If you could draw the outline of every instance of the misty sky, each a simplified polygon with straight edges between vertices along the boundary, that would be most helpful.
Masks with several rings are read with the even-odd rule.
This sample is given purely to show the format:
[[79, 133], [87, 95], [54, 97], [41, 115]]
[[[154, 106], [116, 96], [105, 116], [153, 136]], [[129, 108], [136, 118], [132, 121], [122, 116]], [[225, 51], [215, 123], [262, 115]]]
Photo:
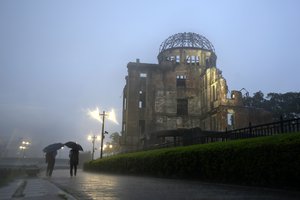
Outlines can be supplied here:
[[[101, 111], [115, 109], [118, 122], [122, 121], [122, 92], [127, 72], [126, 64], [139, 58], [141, 62], [156, 63], [160, 44], [171, 35], [181, 32], [193, 32], [203, 35], [213, 43], [218, 57], [216, 66], [222, 70], [230, 90], [246, 88], [252, 94], [257, 91], [285, 93], [290, 91], [299, 92], [300, 78], [300, 0], [265, 0], [233, 1], [219, 0], [203, 1], [197, 0], [173, 1], [143, 1], [139, 0], [117, 1], [33, 0], [0, 0], [0, 150], [6, 148], [15, 155], [14, 149], [18, 149], [18, 142], [23, 138], [32, 141], [31, 149], [28, 153], [33, 156], [42, 156], [42, 148], [51, 143], [73, 141], [80, 142], [85, 150], [91, 150], [92, 144], [86, 139], [89, 132], [100, 133], [101, 123], [88, 117], [86, 113], [88, 109], [92, 110], [99, 106]], [[105, 129], [109, 132], [121, 132], [121, 126], [107, 121]]]

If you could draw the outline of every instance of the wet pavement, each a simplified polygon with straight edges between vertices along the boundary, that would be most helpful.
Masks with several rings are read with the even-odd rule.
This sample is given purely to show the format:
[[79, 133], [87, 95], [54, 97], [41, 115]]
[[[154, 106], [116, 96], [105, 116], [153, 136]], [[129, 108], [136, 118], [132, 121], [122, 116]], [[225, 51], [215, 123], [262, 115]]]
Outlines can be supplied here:
[[79, 170], [76, 177], [69, 177], [69, 170], [66, 169], [62, 170], [54, 170], [53, 174], [51, 178], [47, 177], [42, 173], [36, 177], [22, 177], [17, 179], [5, 186], [0, 188], [0, 200], [15, 199], [28, 199], [32, 200], [39, 199], [45, 200], [62, 199], [87, 199], [130, 200], [141, 199], [145, 200], [162, 199], [170, 199], [175, 200], [180, 199], [201, 199], [205, 200], [226, 199], [256, 199], [260, 200], [279, 199], [287, 200], [296, 199], [300, 199], [300, 192], [296, 191], [243, 186], [220, 184], [207, 183], [198, 181], [193, 181], [173, 179], [165, 179], [149, 177], [133, 176], [117, 175], [98, 173], [90, 173]]
[[269, 199], [300, 199], [300, 192], [294, 191], [283, 190], [253, 187], [248, 187], [232, 185], [205, 183], [206, 182], [184, 180], [166, 179], [147, 177], [133, 176], [117, 175], [97, 173], [90, 173], [79, 170], [77, 176], [78, 177], [69, 177], [69, 170], [55, 170], [51, 178], [46, 180], [48, 180], [59, 188], [73, 197], [77, 199], [107, 199], [111, 200], [118, 199], [130, 200], [141, 199], [145, 200], [162, 199], [211, 199]]

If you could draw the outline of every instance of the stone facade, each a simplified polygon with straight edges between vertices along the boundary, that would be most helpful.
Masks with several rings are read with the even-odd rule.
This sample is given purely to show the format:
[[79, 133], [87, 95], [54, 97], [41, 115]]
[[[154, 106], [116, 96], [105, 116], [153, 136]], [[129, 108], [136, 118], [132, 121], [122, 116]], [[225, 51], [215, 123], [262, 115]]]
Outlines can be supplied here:
[[193, 33], [181, 33], [172, 36], [162, 43], [158, 58], [158, 64], [141, 63], [137, 58], [137, 61], [128, 63], [128, 74], [126, 77], [126, 84], [123, 91], [123, 108], [122, 145], [124, 150], [136, 150], [144, 147], [144, 142], [150, 138], [151, 134], [159, 131], [183, 128], [191, 128], [198, 127], [204, 130], [221, 131], [244, 127], [248, 126], [250, 121], [253, 125], [258, 124], [269, 120], [269, 113], [258, 109], [249, 109], [243, 105], [242, 94], [240, 91], [231, 91], [230, 97], [227, 97], [229, 93], [226, 81], [223, 77], [221, 72], [216, 66], [217, 57], [215, 53], [212, 45], [207, 39], [200, 35]]

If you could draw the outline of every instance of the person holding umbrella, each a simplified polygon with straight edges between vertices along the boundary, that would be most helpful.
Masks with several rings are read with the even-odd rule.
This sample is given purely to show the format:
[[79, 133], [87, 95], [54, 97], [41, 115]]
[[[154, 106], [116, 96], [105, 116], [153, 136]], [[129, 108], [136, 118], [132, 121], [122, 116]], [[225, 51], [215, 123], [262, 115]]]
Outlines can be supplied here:
[[53, 143], [55, 144], [51, 144], [44, 148], [43, 151], [47, 154], [45, 154], [47, 166], [46, 172], [46, 176], [50, 176], [51, 178], [55, 163], [55, 158], [57, 154], [57, 150], [58, 150], [65, 145], [61, 143]]
[[52, 176], [52, 174], [54, 168], [55, 162], [55, 158], [57, 154], [57, 151], [55, 150], [56, 151], [46, 152], [46, 164], [47, 162], [46, 176], [52, 177], [50, 176]]
[[77, 167], [79, 160], [79, 151], [76, 149], [71, 149], [69, 154], [70, 162], [69, 160], [70, 164], [70, 176], [73, 176], [73, 167], [74, 169], [74, 176], [76, 176], [77, 172]]
[[79, 162], [79, 151], [83, 151], [83, 148], [78, 144], [74, 142], [70, 141], [64, 144], [64, 145], [70, 148], [71, 148], [69, 155], [70, 161], [69, 160], [70, 166], [70, 175], [72, 178], [73, 174], [73, 168], [74, 170], [74, 176], [76, 176], [77, 172], [77, 166]]

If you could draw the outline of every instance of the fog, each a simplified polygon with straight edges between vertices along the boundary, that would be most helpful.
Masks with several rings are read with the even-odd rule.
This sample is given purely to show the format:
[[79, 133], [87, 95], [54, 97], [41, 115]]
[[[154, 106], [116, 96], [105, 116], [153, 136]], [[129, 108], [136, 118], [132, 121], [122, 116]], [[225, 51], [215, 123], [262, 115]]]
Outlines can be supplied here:
[[[21, 140], [29, 140], [31, 144], [25, 155], [29, 157], [43, 157], [42, 149], [47, 145], [56, 142], [74, 141], [80, 143], [86, 152], [92, 149], [91, 142], [87, 140], [88, 133], [99, 134], [101, 130], [101, 122], [90, 117], [87, 112], [99, 108], [99, 112], [115, 110], [117, 123], [107, 120], [104, 129], [110, 133], [121, 132], [122, 110], [122, 93], [127, 72], [126, 64], [139, 58], [140, 62], [157, 63], [158, 50], [161, 43], [171, 35], [181, 32], [194, 32], [205, 36], [214, 46], [218, 57], [216, 66], [222, 70], [230, 90], [246, 88], [252, 94], [257, 91], [286, 93], [290, 91], [299, 92], [300, 56], [300, 28], [299, 24], [300, 14], [300, 2], [295, 0], [279, 1], [190, 1], [125, 1], [36, 1], [32, 0], [22, 1], [1, 0], [0, 5], [0, 143], [1, 156], [21, 157], [19, 147]], [[67, 150], [62, 150], [60, 156], [64, 158], [67, 154]]]

